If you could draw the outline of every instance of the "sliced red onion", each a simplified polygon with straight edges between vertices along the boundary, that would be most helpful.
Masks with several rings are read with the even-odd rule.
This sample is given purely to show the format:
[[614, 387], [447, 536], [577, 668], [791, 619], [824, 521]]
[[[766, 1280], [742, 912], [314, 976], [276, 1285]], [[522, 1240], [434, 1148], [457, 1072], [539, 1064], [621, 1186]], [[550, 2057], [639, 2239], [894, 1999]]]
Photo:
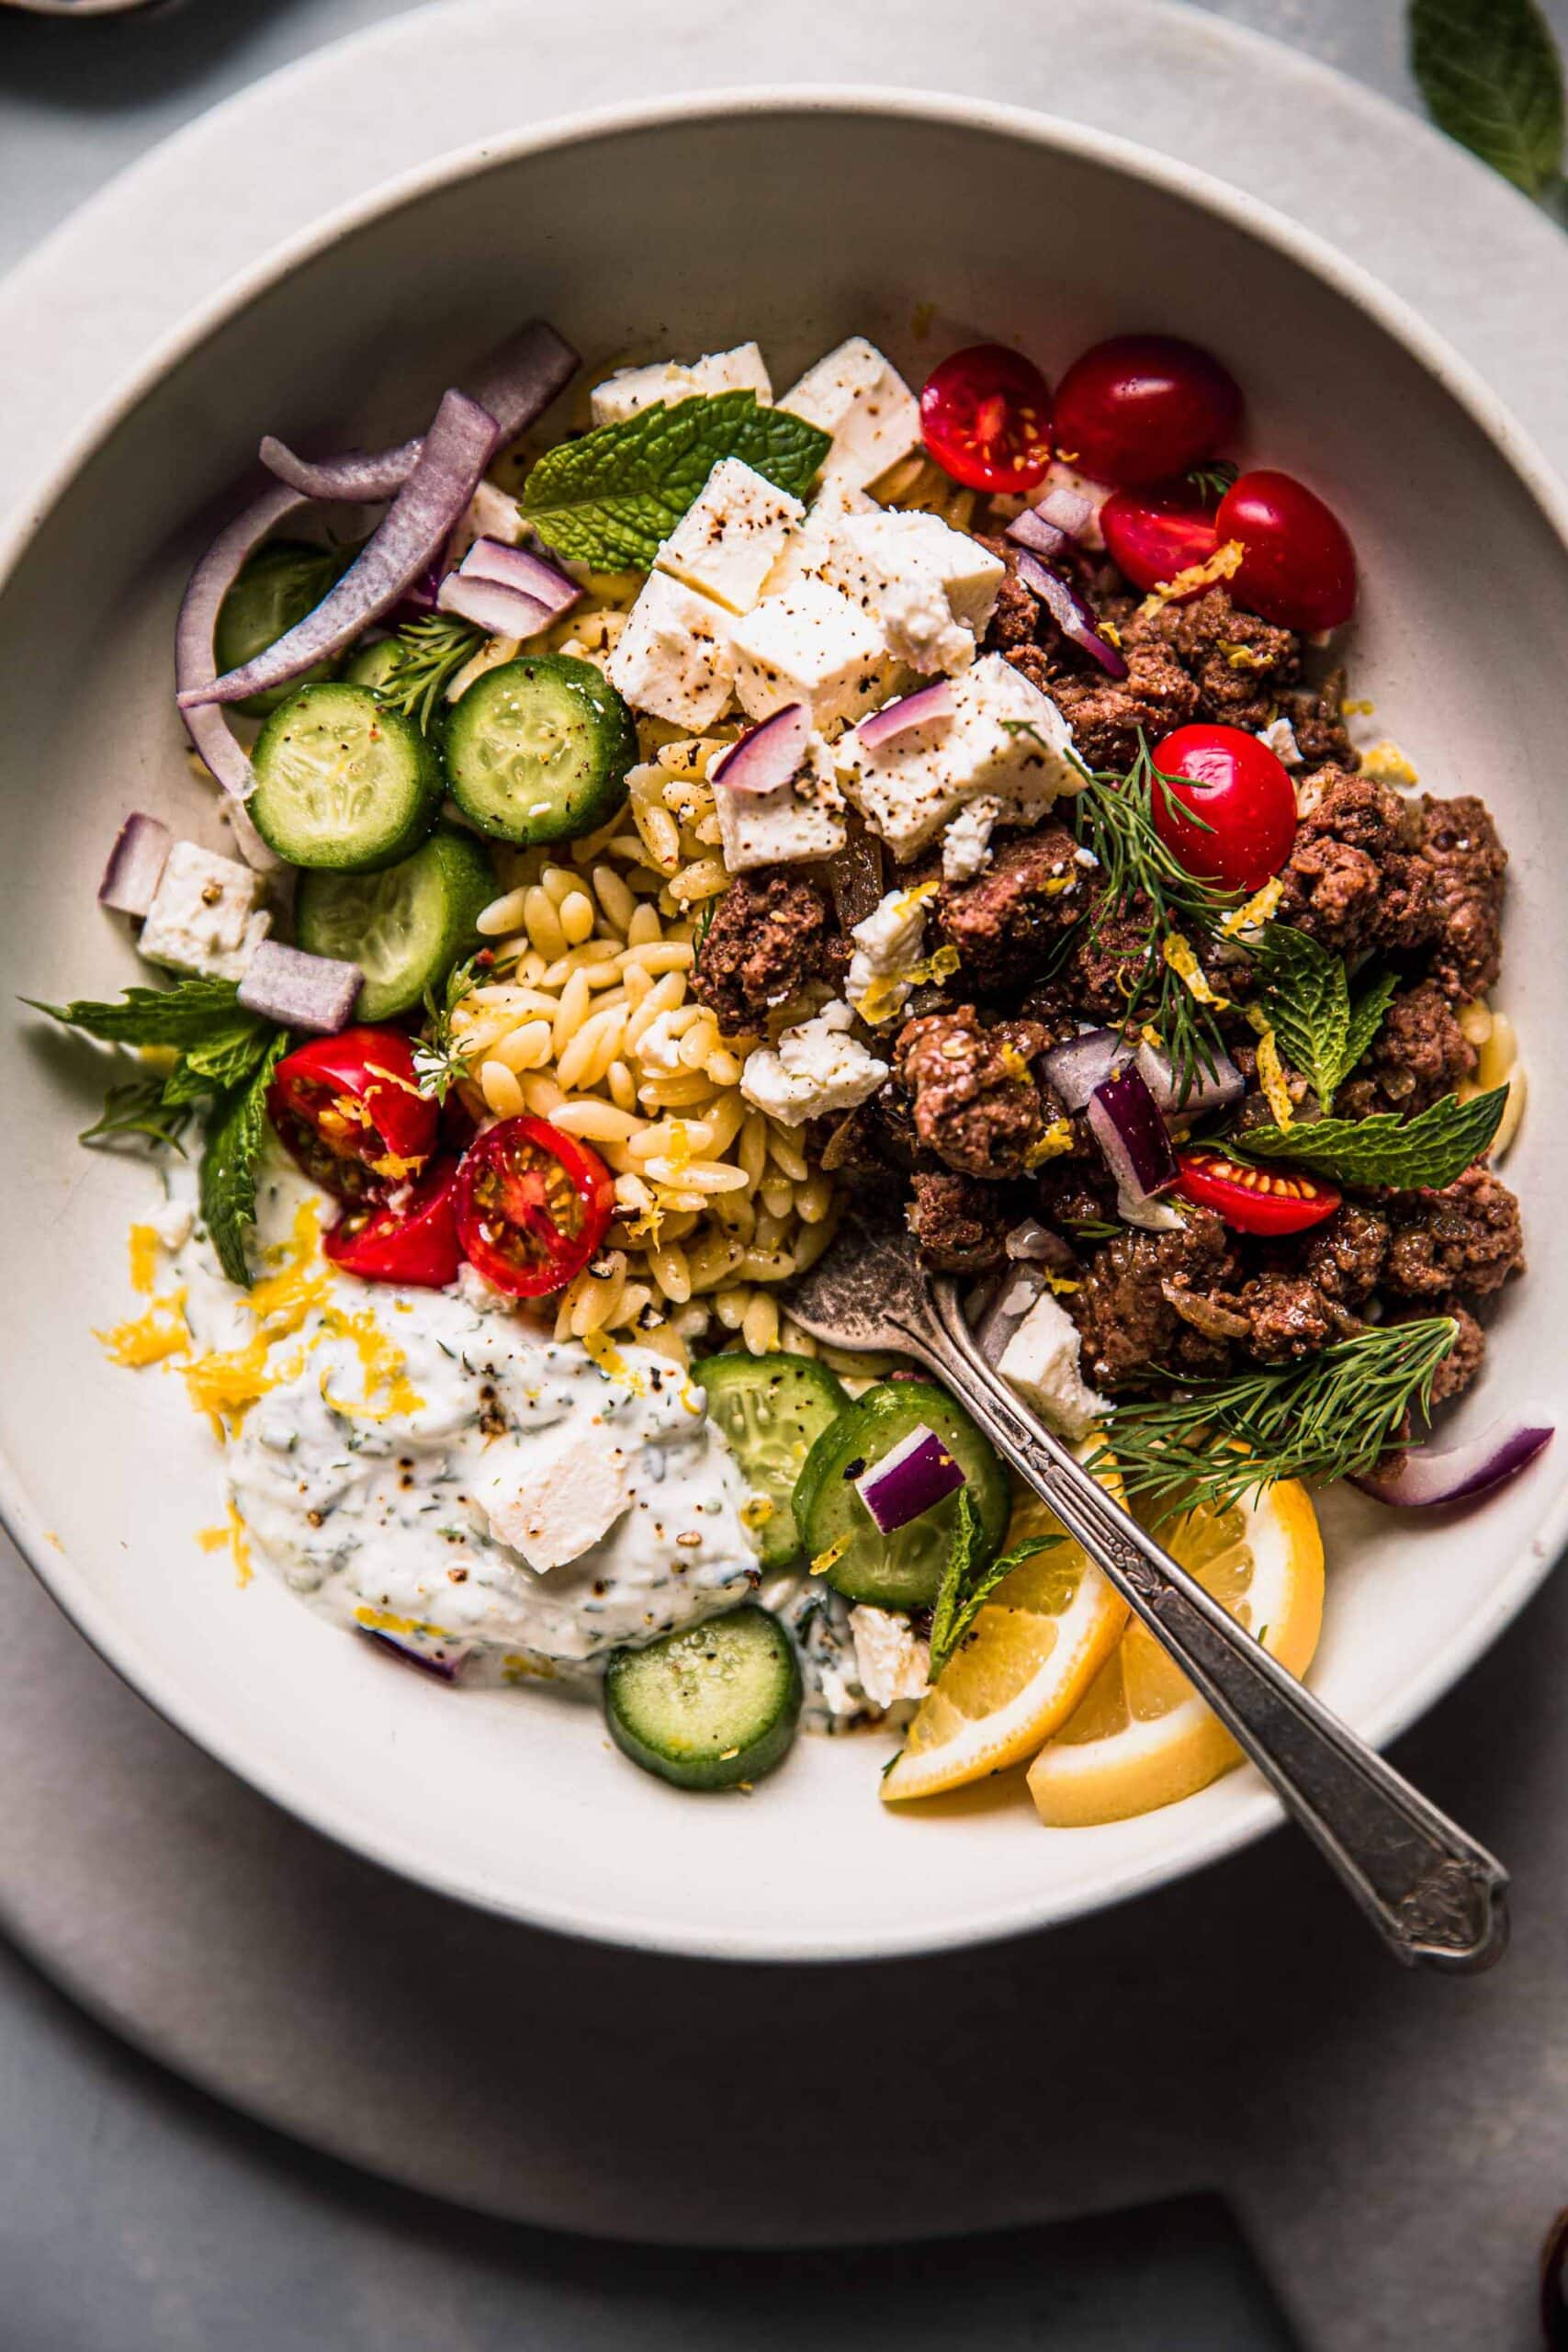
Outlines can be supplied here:
[[728, 750], [710, 770], [708, 781], [732, 792], [764, 793], [779, 788], [795, 775], [806, 754], [812, 728], [812, 713], [807, 705], [795, 703], [773, 714]]
[[545, 605], [555, 618], [561, 617], [581, 600], [582, 588], [567, 571], [527, 548], [482, 536], [474, 542], [460, 565], [461, 576], [501, 583]]
[[886, 1455], [855, 1481], [857, 1491], [881, 1532], [889, 1534], [922, 1514], [965, 1484], [965, 1473], [943, 1442], [928, 1425], [920, 1423]]
[[1423, 1444], [1399, 1452], [1373, 1471], [1354, 1477], [1350, 1483], [1386, 1504], [1402, 1508], [1430, 1508], [1472, 1500], [1488, 1494], [1524, 1469], [1543, 1450], [1555, 1432], [1550, 1424], [1506, 1425], [1496, 1421], [1476, 1437], [1457, 1446], [1438, 1450]]
[[1006, 536], [1021, 547], [1046, 560], [1055, 560], [1077, 551], [1077, 544], [1072, 533], [1046, 517], [1037, 509], [1026, 509], [1007, 526]]
[[499, 582], [448, 573], [441, 582], [435, 602], [437, 610], [456, 615], [495, 636], [516, 639], [528, 639], [549, 625], [552, 616], [547, 607], [534, 599]]
[[1007, 1232], [1004, 1246], [1010, 1261], [1037, 1263], [1061, 1268], [1073, 1262], [1073, 1251], [1066, 1238], [1034, 1218], [1027, 1216]]
[[1175, 1153], [1160, 1111], [1139, 1071], [1133, 1066], [1098, 1086], [1088, 1104], [1088, 1120], [1118, 1186], [1118, 1215], [1127, 1223], [1145, 1226], [1152, 1212], [1160, 1227], [1176, 1217], [1175, 1210], [1162, 1210], [1155, 1196], [1175, 1184], [1179, 1173]]
[[855, 730], [858, 741], [867, 750], [874, 751], [922, 727], [953, 716], [955, 705], [951, 683], [944, 678], [890, 703], [861, 721]]
[[[279, 483], [267, 489], [217, 537], [191, 576], [182, 604], [175, 630], [175, 679], [178, 696], [210, 684], [216, 676], [213, 645], [217, 619], [225, 597], [246, 560], [277, 525], [310, 503], [304, 495]], [[186, 724], [195, 748], [217, 781], [238, 800], [247, 797], [254, 783], [248, 756], [231, 731], [220, 707], [204, 705], [184, 710]]]
[[445, 548], [403, 594], [397, 609], [412, 616], [428, 616], [438, 609], [440, 590], [447, 574], [446, 553]]
[[171, 830], [160, 820], [138, 810], [125, 820], [115, 841], [98, 888], [98, 904], [111, 910], [138, 919], [148, 915], [173, 842]]
[[449, 1684], [455, 1684], [474, 1645], [459, 1642], [447, 1642], [435, 1648], [423, 1646], [379, 1628], [361, 1626], [357, 1630], [400, 1661], [418, 1668]]
[[[506, 447], [527, 428], [566, 385], [581, 363], [578, 354], [546, 322], [533, 321], [499, 346], [477, 370], [468, 395], [496, 421], [497, 447]], [[375, 503], [394, 497], [411, 473], [423, 447], [422, 435], [379, 452], [352, 452], [314, 463], [300, 458], [270, 435], [261, 443], [260, 458], [268, 470], [310, 499], [343, 503]]]
[[1090, 605], [1071, 584], [1052, 571], [1027, 548], [1021, 548], [1017, 559], [1018, 574], [1046, 608], [1061, 633], [1092, 658], [1114, 681], [1126, 678], [1129, 665], [1118, 650], [1099, 633], [1098, 619]]
[[336, 1034], [349, 1024], [364, 977], [358, 964], [319, 956], [266, 938], [259, 944], [238, 987], [239, 1005], [285, 1026], [323, 1035]]
[[1247, 1083], [1234, 1062], [1221, 1050], [1214, 1047], [1213, 1070], [1201, 1066], [1188, 1072], [1185, 1089], [1179, 1097], [1176, 1089], [1176, 1074], [1168, 1055], [1144, 1042], [1137, 1049], [1136, 1066], [1161, 1112], [1180, 1114], [1191, 1117], [1224, 1107], [1242, 1099]]
[[1047, 1053], [1041, 1064], [1048, 1081], [1067, 1110], [1074, 1113], [1085, 1109], [1093, 1094], [1119, 1068], [1133, 1058], [1133, 1049], [1120, 1033], [1109, 1028], [1089, 1029]]

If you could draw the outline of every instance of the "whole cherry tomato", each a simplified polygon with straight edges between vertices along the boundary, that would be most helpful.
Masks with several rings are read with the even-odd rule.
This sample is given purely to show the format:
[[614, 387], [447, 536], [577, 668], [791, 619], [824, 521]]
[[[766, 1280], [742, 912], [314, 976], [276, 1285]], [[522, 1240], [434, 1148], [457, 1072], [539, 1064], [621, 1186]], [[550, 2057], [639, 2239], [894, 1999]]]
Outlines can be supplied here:
[[1240, 475], [1224, 497], [1214, 522], [1219, 541], [1239, 541], [1245, 560], [1229, 583], [1236, 602], [1276, 625], [1309, 633], [1334, 628], [1349, 618], [1356, 603], [1356, 562], [1351, 540], [1332, 511], [1307, 487], [1284, 472], [1264, 469]]
[[582, 1144], [537, 1117], [525, 1114], [502, 1120], [477, 1138], [460, 1163], [456, 1193], [457, 1235], [466, 1258], [493, 1286], [519, 1296], [541, 1296], [562, 1289], [591, 1261], [608, 1226], [614, 1206], [614, 1180], [604, 1164]]
[[1177, 1188], [1185, 1197], [1213, 1211], [1236, 1230], [1261, 1236], [1280, 1236], [1303, 1231], [1325, 1220], [1341, 1204], [1338, 1189], [1299, 1172], [1246, 1165], [1212, 1148], [1198, 1148], [1179, 1152]]
[[1157, 775], [1170, 780], [1168, 788], [1154, 785], [1153, 811], [1156, 832], [1188, 873], [1229, 889], [1253, 893], [1280, 870], [1291, 854], [1298, 822], [1294, 786], [1280, 760], [1254, 733], [1222, 724], [1192, 724], [1175, 730], [1156, 745], [1152, 755]]
[[453, 1157], [436, 1160], [412, 1186], [402, 1188], [389, 1200], [349, 1206], [338, 1223], [322, 1238], [323, 1254], [343, 1269], [365, 1280], [443, 1289], [455, 1281], [463, 1260], [456, 1225], [455, 1191], [458, 1162]]
[[281, 1140], [305, 1173], [329, 1192], [351, 1203], [379, 1197], [391, 1186], [419, 1174], [435, 1144], [438, 1121], [437, 1106], [418, 1093], [409, 1039], [400, 1031], [382, 1028], [355, 1028], [312, 1040], [282, 1058], [275, 1070], [267, 1096], [267, 1113]]
[[1147, 592], [1166, 584], [1185, 570], [1206, 562], [1217, 550], [1214, 501], [1189, 480], [1177, 480], [1150, 487], [1118, 490], [1104, 503], [1100, 522], [1109, 555], [1134, 585]]
[[920, 396], [921, 429], [928, 454], [953, 479], [972, 488], [996, 492], [1021, 492], [1040, 483], [1051, 462], [1051, 402], [1048, 384], [1033, 364], [1016, 351], [997, 344], [962, 349], [942, 362], [928, 379]]
[[1118, 485], [1147, 483], [1173, 474], [1216, 452], [1235, 433], [1242, 414], [1243, 394], [1229, 372], [1207, 352], [1179, 338], [1156, 334], [1125, 334], [1102, 342], [1077, 359], [1063, 379], [1056, 397], [1055, 436], [1065, 460], [1099, 481]]

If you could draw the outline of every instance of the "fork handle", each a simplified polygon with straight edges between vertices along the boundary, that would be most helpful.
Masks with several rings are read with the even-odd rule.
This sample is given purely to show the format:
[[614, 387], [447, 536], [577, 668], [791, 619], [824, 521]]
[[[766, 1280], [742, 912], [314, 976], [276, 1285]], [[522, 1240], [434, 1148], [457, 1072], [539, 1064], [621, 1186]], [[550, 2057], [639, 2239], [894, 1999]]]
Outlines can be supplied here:
[[1060, 1440], [1026, 1410], [977, 1351], [952, 1283], [934, 1284], [935, 1317], [904, 1331], [911, 1351], [937, 1369], [1000, 1451], [1081, 1544], [1194, 1684], [1334, 1868], [1402, 1962], [1464, 1973], [1480, 1972], [1501, 1959], [1507, 1939], [1506, 1873], [1497, 1860], [1437, 1809], [1291, 1675], [1105, 1491]]

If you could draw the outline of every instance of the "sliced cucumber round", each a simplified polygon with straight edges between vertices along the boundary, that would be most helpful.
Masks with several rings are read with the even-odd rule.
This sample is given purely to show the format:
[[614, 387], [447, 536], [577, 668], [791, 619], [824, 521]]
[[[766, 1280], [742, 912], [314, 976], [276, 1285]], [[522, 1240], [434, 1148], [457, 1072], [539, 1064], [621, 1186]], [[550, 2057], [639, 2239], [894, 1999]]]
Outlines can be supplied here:
[[407, 857], [431, 833], [438, 816], [443, 796], [439, 765], [419, 729], [360, 684], [333, 683], [300, 687], [266, 720], [251, 756], [257, 784], [247, 807], [257, 830], [274, 852], [296, 866], [344, 873], [375, 872]]
[[627, 707], [593, 664], [564, 655], [525, 656], [481, 673], [450, 708], [444, 726], [443, 749], [448, 790], [469, 820], [486, 833], [521, 845], [577, 839], [606, 822], [625, 798], [626, 773], [637, 757], [637, 731]]
[[[279, 540], [266, 543], [247, 560], [221, 603], [214, 635], [214, 655], [220, 673], [243, 666], [287, 633], [322, 600], [341, 574], [344, 559], [332, 550], [301, 542]], [[266, 690], [231, 706], [243, 714], [265, 718], [297, 689], [291, 684]], [[307, 682], [321, 682], [335, 674], [336, 662], [325, 661], [305, 674]]]
[[960, 1464], [981, 1522], [983, 1566], [1001, 1545], [1011, 1511], [1007, 1471], [987, 1437], [944, 1390], [930, 1381], [902, 1379], [880, 1383], [864, 1393], [814, 1444], [796, 1486], [793, 1506], [811, 1562], [846, 1599], [893, 1610], [929, 1606], [936, 1597], [952, 1546], [958, 1503], [954, 1494], [889, 1534], [880, 1532], [854, 1482], [922, 1423], [932, 1430]]
[[776, 1767], [793, 1743], [802, 1702], [802, 1677], [795, 1647], [783, 1627], [762, 1609], [750, 1605], [663, 1637], [641, 1650], [619, 1649], [609, 1660], [604, 1687], [607, 1726], [618, 1747], [644, 1769], [687, 1790], [719, 1790], [755, 1781]]
[[373, 691], [381, 691], [391, 683], [403, 664], [404, 649], [396, 637], [389, 636], [359, 646], [347, 660], [339, 674], [344, 682], [362, 685]]
[[299, 879], [295, 912], [297, 944], [308, 953], [357, 963], [366, 974], [354, 1017], [360, 1023], [378, 1023], [415, 1006], [443, 985], [454, 967], [477, 943], [476, 917], [496, 894], [489, 854], [471, 834], [443, 825], [408, 860], [366, 875], [308, 871]]
[[761, 1566], [767, 1570], [785, 1566], [798, 1555], [802, 1545], [792, 1506], [795, 1487], [814, 1442], [850, 1405], [845, 1389], [827, 1366], [806, 1357], [779, 1352], [758, 1355], [728, 1352], [694, 1363], [691, 1375], [705, 1391], [709, 1413], [728, 1442], [754, 1495], [748, 1517]]

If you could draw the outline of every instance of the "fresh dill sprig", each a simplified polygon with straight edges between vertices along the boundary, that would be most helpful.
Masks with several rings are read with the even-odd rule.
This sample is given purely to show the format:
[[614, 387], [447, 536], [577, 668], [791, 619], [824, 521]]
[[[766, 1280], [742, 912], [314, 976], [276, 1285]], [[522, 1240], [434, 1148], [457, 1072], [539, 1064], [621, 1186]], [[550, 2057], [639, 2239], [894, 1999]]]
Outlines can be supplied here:
[[134, 1079], [108, 1086], [101, 1116], [79, 1136], [80, 1142], [96, 1148], [124, 1137], [138, 1136], [170, 1147], [184, 1157], [183, 1136], [196, 1108], [191, 1100], [172, 1103], [168, 1099], [168, 1081], [161, 1077]]
[[1427, 1412], [1434, 1374], [1455, 1342], [1458, 1326], [1446, 1315], [1367, 1329], [1331, 1345], [1306, 1363], [1256, 1369], [1235, 1376], [1185, 1383], [1171, 1396], [1119, 1404], [1096, 1458], [1119, 1471], [1126, 1492], [1168, 1518], [1201, 1504], [1221, 1511], [1260, 1485], [1297, 1476], [1325, 1482], [1370, 1471], [1387, 1450], [1404, 1442], [1404, 1416], [1415, 1406]]
[[1167, 955], [1167, 946], [1211, 940], [1224, 916], [1245, 902], [1245, 893], [1224, 890], [1190, 875], [1161, 837], [1156, 820], [1156, 804], [1178, 809], [1182, 821], [1212, 831], [1207, 821], [1173, 792], [1179, 780], [1159, 771], [1145, 737], [1140, 733], [1138, 753], [1127, 773], [1086, 771], [1086, 786], [1072, 799], [1077, 838], [1096, 857], [1104, 888], [1088, 936], [1094, 941], [1111, 919], [1128, 920], [1135, 905], [1147, 907], [1141, 944], [1126, 957], [1127, 1020], [1154, 1027], [1171, 1063], [1179, 1093], [1186, 1091], [1201, 1072], [1213, 1075], [1224, 1046], [1212, 1007], [1201, 1002]]
[[397, 632], [398, 664], [378, 692], [383, 704], [413, 721], [428, 735], [448, 684], [485, 641], [485, 632], [468, 622], [444, 615], [431, 614], [411, 621]]
[[447, 978], [440, 1002], [428, 989], [424, 997], [426, 1019], [423, 1032], [412, 1046], [412, 1061], [419, 1094], [444, 1105], [451, 1087], [468, 1074], [468, 1059], [454, 1035], [453, 1015], [481, 976], [495, 966], [494, 951], [485, 947], [455, 967]]
[[1187, 469], [1184, 479], [1192, 485], [1201, 497], [1211, 498], [1217, 505], [1238, 478], [1238, 467], [1229, 460], [1210, 459]]

